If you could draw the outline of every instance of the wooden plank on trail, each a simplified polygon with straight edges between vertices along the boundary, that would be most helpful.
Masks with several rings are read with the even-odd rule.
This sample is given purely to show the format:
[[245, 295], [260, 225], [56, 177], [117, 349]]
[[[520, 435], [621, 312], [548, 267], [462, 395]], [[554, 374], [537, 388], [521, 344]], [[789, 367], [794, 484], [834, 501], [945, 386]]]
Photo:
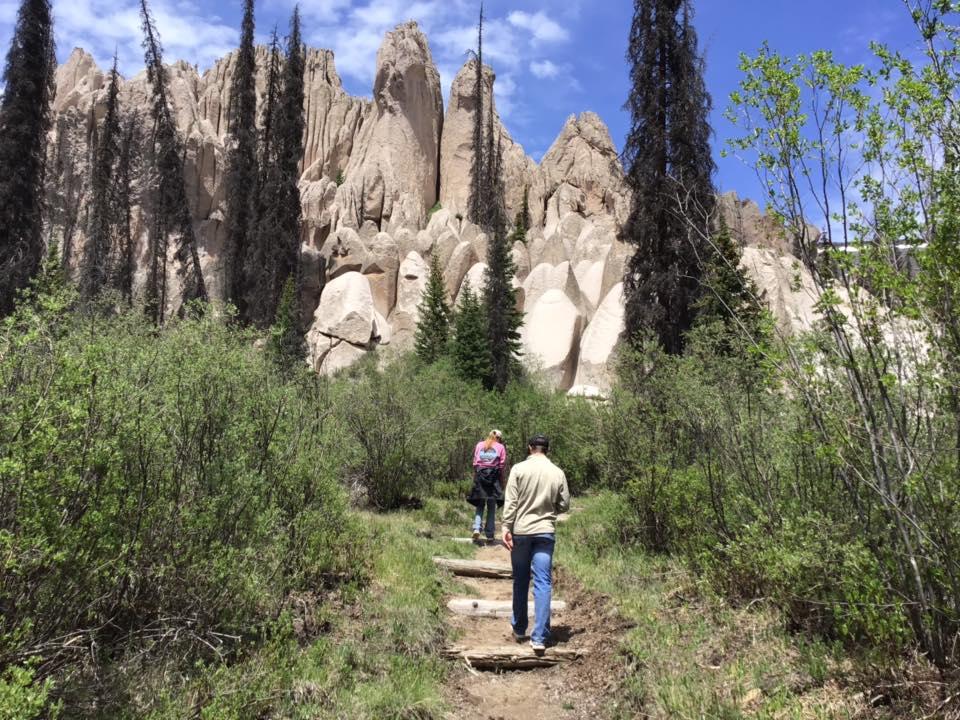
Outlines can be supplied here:
[[456, 575], [465, 576], [504, 579], [512, 579], [512, 570], [511, 565], [474, 560], [469, 560], [433, 557], [434, 563], [451, 571]]
[[550, 648], [540, 653], [536, 653], [527, 645], [518, 644], [514, 646], [482, 647], [470, 648], [459, 646], [448, 647], [444, 652], [446, 658], [463, 660], [472, 667], [482, 669], [522, 669], [548, 667], [580, 659], [586, 653], [582, 651], [570, 648]]
[[[453, 614], [473, 617], [508, 618], [512, 616], [512, 601], [499, 601], [479, 599], [455, 598], [449, 601], [447, 607]], [[565, 613], [566, 603], [562, 601], [552, 601], [551, 606], [551, 614]], [[534, 603], [530, 602], [528, 606], [528, 613], [532, 617], [534, 613]]]
[[450, 537], [450, 541], [462, 544], [474, 544], [478, 546], [503, 546], [503, 541], [498, 539], [491, 542], [486, 541], [486, 539], [476, 540], [470, 538]]

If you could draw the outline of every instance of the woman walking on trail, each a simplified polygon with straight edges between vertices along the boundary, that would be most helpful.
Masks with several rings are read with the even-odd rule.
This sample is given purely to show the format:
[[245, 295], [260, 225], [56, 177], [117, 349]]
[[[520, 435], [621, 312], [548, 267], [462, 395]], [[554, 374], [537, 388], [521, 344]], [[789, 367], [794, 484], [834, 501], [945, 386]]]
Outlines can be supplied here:
[[[502, 433], [494, 428], [485, 439], [479, 442], [474, 450], [473, 466], [475, 471], [473, 488], [467, 499], [476, 509], [472, 536], [474, 541], [478, 541], [482, 529], [488, 542], [493, 542], [495, 535], [495, 520], [497, 507], [503, 505], [504, 497], [501, 482], [502, 473], [506, 463], [506, 450], [502, 442]], [[483, 522], [486, 509], [486, 523], [484, 528]]]

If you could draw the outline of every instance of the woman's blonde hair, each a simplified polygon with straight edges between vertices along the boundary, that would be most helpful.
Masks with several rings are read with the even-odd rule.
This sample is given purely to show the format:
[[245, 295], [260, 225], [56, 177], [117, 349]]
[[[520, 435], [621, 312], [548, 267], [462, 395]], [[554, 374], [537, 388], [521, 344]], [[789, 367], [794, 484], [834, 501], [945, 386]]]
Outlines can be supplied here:
[[499, 432], [495, 429], [490, 431], [484, 443], [484, 449], [488, 450], [492, 448], [495, 442], [499, 440], [501, 436]]

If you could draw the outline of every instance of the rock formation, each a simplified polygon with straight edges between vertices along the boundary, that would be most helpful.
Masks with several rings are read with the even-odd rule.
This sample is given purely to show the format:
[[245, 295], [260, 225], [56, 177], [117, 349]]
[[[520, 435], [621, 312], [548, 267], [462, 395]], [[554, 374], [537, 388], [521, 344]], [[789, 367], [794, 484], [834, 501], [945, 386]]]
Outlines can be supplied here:
[[[476, 61], [468, 60], [453, 81], [445, 114], [439, 78], [426, 38], [414, 22], [388, 32], [379, 51], [371, 101], [352, 97], [343, 90], [331, 51], [308, 49], [305, 82], [305, 147], [300, 184], [303, 211], [302, 312], [308, 323], [309, 362], [320, 373], [334, 373], [386, 344], [398, 352], [412, 349], [420, 300], [434, 255], [440, 263], [450, 301], [458, 299], [465, 281], [480, 290], [486, 267], [488, 238], [465, 217], [469, 189]], [[588, 395], [602, 394], [610, 386], [611, 366], [623, 324], [622, 278], [630, 250], [617, 236], [629, 210], [629, 194], [614, 143], [599, 116], [589, 112], [569, 118], [539, 165], [529, 158], [500, 122], [494, 99], [495, 73], [484, 67], [486, 112], [492, 112], [503, 149], [507, 209], [512, 219], [527, 197], [532, 223], [526, 242], [513, 245], [518, 303], [525, 316], [522, 339], [527, 359], [554, 387]], [[205, 279], [213, 294], [222, 293], [223, 179], [230, 85], [236, 57], [223, 58], [202, 75], [184, 62], [170, 66], [170, 97], [186, 151], [185, 171]], [[72, 248], [82, 247], [85, 180], [106, 100], [105, 75], [86, 52], [76, 49], [57, 74], [55, 141], [60, 169], [71, 157], [70, 172], [59, 169], [50, 180], [60, 192], [70, 180], [75, 212], [50, 218], [51, 232]], [[805, 273], [774, 226], [755, 205], [728, 194], [720, 203], [735, 237], [745, 245], [744, 266], [757, 281], [785, 330], [810, 328], [815, 315]], [[145, 73], [123, 82], [120, 97], [124, 112], [148, 116], [149, 104]], [[134, 215], [139, 258], [138, 283], [145, 281], [147, 204], [141, 176]], [[267, 49], [257, 51], [259, 101], [265, 98]]]

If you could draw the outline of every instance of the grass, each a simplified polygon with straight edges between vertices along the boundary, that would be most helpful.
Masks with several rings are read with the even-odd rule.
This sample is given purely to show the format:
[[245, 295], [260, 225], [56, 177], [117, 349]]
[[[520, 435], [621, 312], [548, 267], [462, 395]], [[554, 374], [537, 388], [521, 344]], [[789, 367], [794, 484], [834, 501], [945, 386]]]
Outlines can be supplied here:
[[805, 720], [867, 717], [863, 699], [839, 681], [850, 669], [832, 648], [787, 633], [776, 612], [760, 605], [733, 608], [699, 582], [675, 558], [653, 558], [636, 549], [624, 550], [610, 542], [606, 547], [595, 539], [615, 536], [615, 528], [605, 527], [611, 504], [621, 501], [610, 494], [580, 501], [583, 511], [574, 514], [562, 531], [558, 561], [589, 589], [609, 596], [622, 617], [634, 625], [623, 640], [620, 690], [608, 709], [614, 718], [730, 719], [743, 718]]
[[[160, 720], [189, 717], [216, 720], [239, 720], [254, 717], [280, 717], [294, 720], [347, 718], [378, 720], [429, 720], [442, 717], [444, 709], [442, 693], [447, 667], [437, 651], [445, 641], [445, 618], [442, 600], [450, 581], [437, 573], [431, 558], [435, 554], [462, 551], [456, 544], [423, 536], [432, 514], [442, 510], [430, 502], [424, 510], [381, 515], [363, 513], [360, 518], [370, 536], [357, 539], [370, 545], [370, 562], [365, 583], [347, 588], [340, 596], [312, 605], [312, 597], [292, 598], [290, 611], [276, 623], [274, 634], [268, 641], [234, 663], [198, 668], [188, 679], [173, 677], [161, 667], [131, 679], [132, 689], [125, 706], [135, 708], [127, 717], [144, 717]], [[100, 717], [121, 717], [114, 710]]]

